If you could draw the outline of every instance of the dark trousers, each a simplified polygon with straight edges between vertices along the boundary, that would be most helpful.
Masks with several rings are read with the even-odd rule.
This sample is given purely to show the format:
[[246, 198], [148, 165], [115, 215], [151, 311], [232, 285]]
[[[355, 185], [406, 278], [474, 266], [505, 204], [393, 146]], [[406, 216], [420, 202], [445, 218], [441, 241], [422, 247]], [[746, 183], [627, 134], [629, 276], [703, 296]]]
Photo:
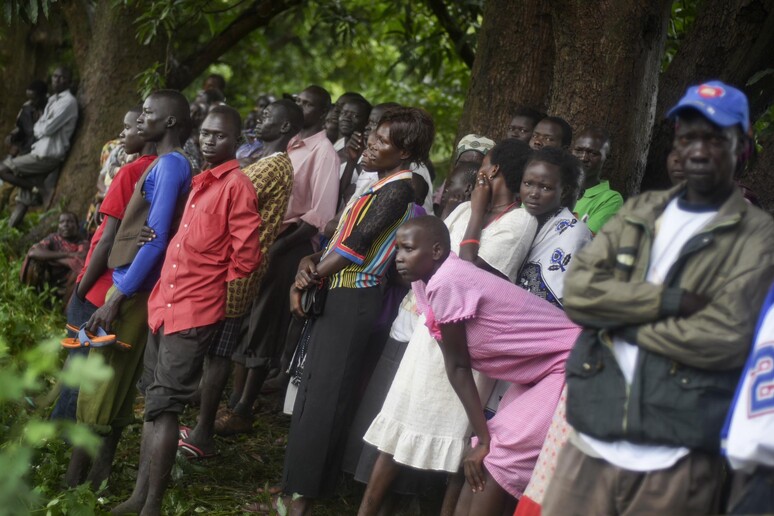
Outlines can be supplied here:
[[[79, 390], [77, 387], [70, 387], [62, 385], [59, 397], [51, 414], [51, 419], [56, 419], [75, 420]], [[76, 328], [88, 321], [92, 314], [96, 311], [97, 307], [87, 300], [80, 300], [74, 292], [67, 306], [66, 313], [68, 324]], [[70, 349], [65, 368], [70, 360], [77, 356], [84, 356], [88, 355], [88, 348], [76, 348]], [[67, 337], [77, 337], [76, 332], [67, 328]]]
[[310, 340], [302, 377], [294, 407], [285, 458], [283, 478], [284, 488], [287, 493], [298, 493], [306, 497], [315, 498], [332, 493], [337, 481], [349, 429], [354, 414], [362, 368], [367, 354], [370, 331], [379, 313], [382, 297], [379, 287], [358, 289], [336, 288], [330, 290], [327, 297], [324, 314], [315, 321]]

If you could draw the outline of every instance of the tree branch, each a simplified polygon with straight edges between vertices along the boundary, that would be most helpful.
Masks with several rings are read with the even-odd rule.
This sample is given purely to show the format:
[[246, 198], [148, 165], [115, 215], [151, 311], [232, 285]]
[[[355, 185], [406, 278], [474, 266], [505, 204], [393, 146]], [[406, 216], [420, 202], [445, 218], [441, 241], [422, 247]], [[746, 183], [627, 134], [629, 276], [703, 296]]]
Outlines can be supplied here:
[[256, 0], [248, 7], [231, 23], [221, 32], [192, 52], [177, 65], [171, 69], [167, 77], [167, 86], [176, 89], [182, 89], [187, 86], [211, 64], [234, 46], [243, 38], [258, 28], [264, 27], [278, 14], [300, 4], [302, 0]]
[[465, 41], [465, 29], [459, 26], [449, 13], [447, 8], [443, 0], [426, 0], [426, 3], [438, 20], [441, 25], [452, 41], [458, 54], [469, 69], [473, 69], [473, 64], [475, 57], [475, 53], [471, 46]]

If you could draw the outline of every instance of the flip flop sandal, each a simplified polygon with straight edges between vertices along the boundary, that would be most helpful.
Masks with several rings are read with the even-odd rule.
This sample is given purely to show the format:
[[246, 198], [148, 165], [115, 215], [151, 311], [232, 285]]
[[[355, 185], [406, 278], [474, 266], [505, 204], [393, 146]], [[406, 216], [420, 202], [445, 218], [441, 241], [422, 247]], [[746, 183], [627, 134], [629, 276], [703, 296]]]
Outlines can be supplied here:
[[181, 440], [187, 439], [188, 438], [190, 434], [192, 429], [188, 426], [180, 425], [179, 428], [179, 436]]
[[189, 460], [202, 460], [212, 458], [217, 456], [218, 452], [208, 454], [196, 446], [183, 440], [184, 439], [179, 439], [178, 444], [178, 449], [185, 458]]
[[103, 329], [99, 327], [96, 335], [86, 331], [86, 322], [79, 329], [75, 330], [73, 326], [68, 324], [67, 329], [78, 332], [78, 336], [73, 338], [66, 338], [60, 341], [61, 345], [66, 348], [74, 348], [87, 347], [100, 348], [114, 345], [120, 349], [129, 350], [132, 346], [127, 343], [117, 341], [115, 335], [109, 334]]

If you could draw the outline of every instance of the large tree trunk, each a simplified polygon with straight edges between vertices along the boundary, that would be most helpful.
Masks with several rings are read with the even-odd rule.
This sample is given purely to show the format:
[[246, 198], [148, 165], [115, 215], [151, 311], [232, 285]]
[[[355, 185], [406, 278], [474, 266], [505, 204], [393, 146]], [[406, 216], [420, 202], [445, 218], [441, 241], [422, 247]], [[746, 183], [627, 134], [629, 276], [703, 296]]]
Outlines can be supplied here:
[[[686, 35], [671, 64], [660, 78], [658, 100], [656, 110], [658, 120], [653, 133], [645, 176], [642, 185], [643, 189], [663, 188], [670, 184], [665, 169], [666, 158], [672, 147], [673, 123], [664, 118], [666, 111], [681, 98], [688, 86], [712, 79], [720, 79], [740, 87], [751, 95], [752, 107], [751, 114], [755, 119], [769, 103], [774, 92], [774, 83], [771, 79], [750, 87], [744, 86], [755, 72], [774, 66], [774, 0], [704, 0], [692, 27]], [[767, 204], [774, 202], [774, 189], [767, 187]], [[765, 177], [756, 176], [755, 184]]]
[[771, 176], [774, 172], [774, 134], [770, 134], [761, 140], [762, 150], [752, 167], [742, 179], [742, 182], [756, 193], [762, 205], [762, 207], [771, 213], [774, 213], [774, 181]]
[[471, 80], [457, 134], [457, 139], [468, 133], [482, 134], [497, 140], [505, 136], [511, 113], [517, 106], [526, 105], [540, 109], [546, 108], [551, 81], [554, 56], [551, 35], [551, 17], [547, 3], [534, 0], [517, 1], [507, 0], [488, 0], [485, 6], [482, 25], [479, 33]]
[[96, 181], [99, 171], [99, 159], [101, 148], [107, 140], [117, 138], [123, 126], [123, 117], [128, 109], [142, 100], [138, 97], [136, 75], [157, 61], [164, 61], [164, 42], [159, 38], [151, 46], [143, 46], [136, 39], [133, 21], [138, 16], [138, 12], [121, 4], [103, 1], [97, 3], [91, 20], [82, 3], [77, 1], [67, 3], [63, 6], [71, 34], [81, 80], [78, 97], [80, 108], [79, 124], [71, 150], [63, 166], [53, 202], [62, 201], [67, 208], [84, 215], [89, 202], [94, 194]]
[[553, 28], [556, 52], [551, 93], [550, 112], [566, 119], [577, 130], [587, 126], [597, 126], [608, 129], [612, 135], [612, 153], [608, 161], [606, 175], [611, 181], [611, 186], [625, 195], [636, 194], [644, 168], [655, 110], [659, 67], [664, 46], [671, 2], [667, 0], [620, 0], [612, 2], [589, 2], [585, 0], [556, 0], [550, 3], [553, 14]]
[[51, 20], [42, 19], [34, 27], [18, 21], [3, 29], [4, 33], [3, 43], [0, 47], [0, 67], [3, 79], [0, 83], [0, 142], [13, 129], [17, 115], [22, 104], [26, 101], [25, 90], [28, 84], [35, 79], [47, 81], [48, 66], [52, 65], [58, 47], [62, 45], [64, 38], [63, 34], [64, 28], [60, 18], [52, 15]]

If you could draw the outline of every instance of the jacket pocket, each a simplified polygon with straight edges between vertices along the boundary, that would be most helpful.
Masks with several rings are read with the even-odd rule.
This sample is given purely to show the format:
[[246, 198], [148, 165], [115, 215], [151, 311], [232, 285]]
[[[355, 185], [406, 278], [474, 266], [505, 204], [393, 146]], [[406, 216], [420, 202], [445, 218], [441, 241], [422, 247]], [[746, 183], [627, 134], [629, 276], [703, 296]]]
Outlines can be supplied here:
[[568, 358], [566, 367], [568, 393], [567, 398], [567, 420], [575, 429], [598, 439], [611, 440], [623, 437], [625, 430], [624, 418], [627, 400], [627, 389], [625, 380], [611, 349], [601, 341], [599, 331], [586, 329], [581, 333]]
[[708, 371], [680, 364], [666, 357], [648, 352], [643, 361], [642, 378], [641, 430], [643, 441], [715, 452], [719, 451], [721, 431], [742, 370], [722, 371]]

